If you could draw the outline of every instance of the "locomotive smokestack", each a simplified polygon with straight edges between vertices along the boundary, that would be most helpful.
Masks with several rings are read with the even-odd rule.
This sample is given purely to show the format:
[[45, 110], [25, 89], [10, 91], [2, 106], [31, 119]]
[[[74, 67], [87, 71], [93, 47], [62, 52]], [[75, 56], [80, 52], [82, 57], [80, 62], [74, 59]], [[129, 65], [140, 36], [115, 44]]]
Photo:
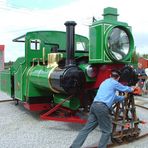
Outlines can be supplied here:
[[66, 66], [70, 66], [75, 65], [74, 55], [75, 49], [75, 28], [76, 22], [72, 21], [69, 21], [65, 22], [66, 29], [67, 39], [67, 47], [66, 51], [67, 55], [66, 62]]

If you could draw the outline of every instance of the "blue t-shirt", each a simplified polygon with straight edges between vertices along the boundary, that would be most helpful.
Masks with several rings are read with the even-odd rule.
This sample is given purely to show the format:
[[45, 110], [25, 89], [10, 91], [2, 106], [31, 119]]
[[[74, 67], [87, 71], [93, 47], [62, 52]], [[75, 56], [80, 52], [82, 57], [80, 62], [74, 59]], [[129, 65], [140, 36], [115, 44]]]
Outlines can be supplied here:
[[107, 79], [101, 83], [101, 84], [94, 99], [94, 102], [98, 101], [101, 102], [105, 103], [110, 109], [111, 107], [114, 102], [118, 102], [123, 101], [124, 97], [125, 96], [117, 96], [116, 93], [117, 91], [124, 92], [131, 92], [133, 91], [131, 87], [125, 86], [120, 83], [116, 80], [112, 78], [109, 78]]

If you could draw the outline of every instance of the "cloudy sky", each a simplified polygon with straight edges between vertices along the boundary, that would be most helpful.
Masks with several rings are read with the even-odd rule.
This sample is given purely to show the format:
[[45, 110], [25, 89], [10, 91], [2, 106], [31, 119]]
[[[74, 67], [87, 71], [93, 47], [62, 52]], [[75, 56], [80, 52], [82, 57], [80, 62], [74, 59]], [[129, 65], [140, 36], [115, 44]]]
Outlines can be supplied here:
[[88, 26], [91, 22], [93, 16], [98, 19], [102, 19], [103, 9], [106, 7], [114, 7], [118, 9], [118, 15], [119, 13], [118, 21], [128, 22], [129, 25], [132, 26], [132, 31], [134, 36], [135, 44], [137, 48], [137, 52], [142, 53], [140, 54], [147, 53], [148, 55], [148, 16], [147, 18], [148, 10], [146, 0], [86, 0], [0, 0], [0, 44], [5, 44], [5, 61], [14, 61], [17, 57], [24, 56], [24, 48], [20, 44], [22, 43], [16, 43], [12, 42], [13, 39], [22, 35], [29, 31], [40, 30], [60, 30], [65, 31], [64, 22], [68, 20], [73, 20], [77, 22], [76, 33], [84, 35], [88, 37], [88, 33], [89, 29]]

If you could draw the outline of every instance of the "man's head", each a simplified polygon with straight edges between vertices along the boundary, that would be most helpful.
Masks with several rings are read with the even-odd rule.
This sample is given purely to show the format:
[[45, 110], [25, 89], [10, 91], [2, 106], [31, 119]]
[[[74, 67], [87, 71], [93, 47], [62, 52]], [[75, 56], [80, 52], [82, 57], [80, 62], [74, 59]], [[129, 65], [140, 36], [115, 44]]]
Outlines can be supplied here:
[[119, 80], [121, 74], [122, 73], [118, 70], [113, 69], [111, 72], [111, 77], [117, 80]]

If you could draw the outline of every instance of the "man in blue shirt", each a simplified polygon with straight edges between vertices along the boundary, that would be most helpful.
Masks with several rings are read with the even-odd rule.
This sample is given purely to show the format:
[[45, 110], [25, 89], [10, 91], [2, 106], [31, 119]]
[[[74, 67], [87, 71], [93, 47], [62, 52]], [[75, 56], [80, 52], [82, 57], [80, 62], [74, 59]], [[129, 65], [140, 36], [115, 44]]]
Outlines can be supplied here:
[[112, 107], [113, 103], [123, 101], [125, 97], [126, 96], [117, 96], [116, 93], [117, 91], [124, 92], [130, 92], [134, 91], [134, 87], [131, 87], [125, 86], [118, 82], [118, 81], [120, 77], [120, 72], [117, 70], [112, 70], [111, 75], [111, 77], [102, 82], [102, 83], [99, 88], [93, 102], [91, 106], [89, 115], [88, 120], [85, 126], [81, 130], [76, 138], [70, 148], [80, 148], [84, 142], [90, 132], [93, 130], [99, 125], [100, 129], [102, 133], [98, 146], [98, 148], [106, 148], [107, 146], [107, 144], [112, 132], [112, 123], [110, 113], [110, 108]]

